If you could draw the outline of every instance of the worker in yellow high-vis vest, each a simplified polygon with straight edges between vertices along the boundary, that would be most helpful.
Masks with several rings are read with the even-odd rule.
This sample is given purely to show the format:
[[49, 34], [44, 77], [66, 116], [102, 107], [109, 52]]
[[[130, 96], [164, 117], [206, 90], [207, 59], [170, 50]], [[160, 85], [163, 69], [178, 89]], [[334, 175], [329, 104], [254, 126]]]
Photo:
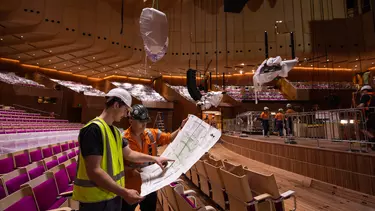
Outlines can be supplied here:
[[152, 156], [134, 151], [130, 149], [127, 142], [122, 137], [119, 130], [111, 124], [118, 122], [131, 110], [131, 95], [125, 90], [121, 88], [116, 88], [109, 91], [106, 95], [106, 99], [105, 108], [100, 116], [94, 119], [81, 129], [79, 134], [80, 152], [78, 162], [77, 176], [74, 182], [73, 195], [73, 199], [80, 202], [79, 211], [121, 211], [122, 198], [129, 204], [139, 203], [143, 199], [136, 190], [124, 188], [125, 183], [124, 170], [124, 159], [133, 162], [156, 162], [161, 168], [170, 159]]

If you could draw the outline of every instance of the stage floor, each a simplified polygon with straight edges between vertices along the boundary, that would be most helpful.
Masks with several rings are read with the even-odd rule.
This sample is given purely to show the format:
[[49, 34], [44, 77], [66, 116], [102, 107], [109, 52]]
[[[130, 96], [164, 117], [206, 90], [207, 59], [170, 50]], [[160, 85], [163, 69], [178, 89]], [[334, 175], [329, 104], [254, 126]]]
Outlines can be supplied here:
[[[297, 138], [293, 141], [295, 141], [298, 143], [296, 145], [312, 147], [317, 148], [334, 150], [343, 151], [349, 151], [351, 146], [352, 151], [355, 152], [361, 153], [370, 154], [375, 156], [375, 151], [371, 150], [370, 146], [366, 148], [367, 144], [362, 144], [362, 153], [360, 150], [360, 144], [356, 143], [352, 143], [350, 147], [350, 142], [334, 141], [336, 142], [326, 140], [306, 139], [301, 138]], [[282, 138], [277, 136], [264, 137], [261, 135], [249, 135], [246, 137], [239, 137], [245, 139], [247, 139], [246, 138], [258, 140], [275, 143], [285, 143], [286, 138]], [[239, 136], [234, 136], [237, 137]]]

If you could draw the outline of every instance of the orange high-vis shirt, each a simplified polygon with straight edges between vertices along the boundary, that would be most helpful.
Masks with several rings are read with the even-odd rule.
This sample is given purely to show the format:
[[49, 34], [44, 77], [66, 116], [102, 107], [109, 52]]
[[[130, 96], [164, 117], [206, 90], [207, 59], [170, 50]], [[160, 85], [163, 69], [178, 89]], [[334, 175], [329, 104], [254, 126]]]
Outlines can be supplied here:
[[279, 113], [276, 114], [275, 119], [278, 120], [284, 120], [284, 114], [283, 114], [279, 112]]
[[287, 109], [286, 113], [294, 113], [296, 112], [292, 109]]
[[[162, 145], [168, 145], [171, 141], [171, 133], [164, 133], [158, 129], [153, 129], [147, 128], [141, 136], [142, 146], [132, 137], [130, 127], [124, 132], [124, 138], [127, 139], [130, 148], [135, 151], [154, 156], [158, 155], [157, 154], [157, 146]], [[140, 175], [132, 169], [127, 168], [125, 171], [125, 188], [130, 189], [134, 189], [140, 192], [140, 188], [142, 183]], [[136, 167], [138, 163], [130, 163], [129, 161], [125, 161], [125, 167], [129, 166]]]
[[268, 114], [264, 112], [262, 112], [260, 116], [260, 118], [264, 120], [268, 120], [269, 118], [269, 112]]

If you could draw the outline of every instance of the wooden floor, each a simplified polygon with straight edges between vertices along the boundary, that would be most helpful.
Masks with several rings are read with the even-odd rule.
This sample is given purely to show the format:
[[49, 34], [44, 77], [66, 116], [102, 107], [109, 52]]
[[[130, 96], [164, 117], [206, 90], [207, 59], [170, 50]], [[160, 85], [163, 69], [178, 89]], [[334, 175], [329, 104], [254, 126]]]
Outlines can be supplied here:
[[[349, 151], [352, 146], [352, 151], [356, 151], [360, 152], [360, 145], [357, 143], [352, 143], [350, 147], [350, 142], [342, 142], [338, 141], [336, 142], [324, 140], [304, 139], [298, 139], [298, 138], [294, 140], [296, 141], [298, 145], [313, 147], [319, 147], [325, 149], [329, 149], [341, 151]], [[270, 142], [284, 143], [285, 142], [285, 138], [281, 138], [278, 136], [263, 137], [262, 135], [248, 135], [248, 138], [260, 140]], [[362, 150], [367, 150], [367, 152], [363, 152], [363, 153], [375, 155], [375, 151], [371, 150], [371, 148], [366, 148], [365, 144], [362, 145]], [[240, 137], [243, 138], [247, 138], [245, 137]]]
[[[275, 176], [281, 193], [288, 190], [292, 190], [296, 191], [297, 201], [297, 210], [304, 211], [314, 211], [318, 210], [333, 211], [375, 211], [375, 207], [373, 208], [354, 202], [354, 201], [342, 198], [336, 195], [329, 194], [328, 191], [322, 191], [318, 189], [310, 187], [310, 179], [300, 175], [296, 174], [277, 168], [249, 159], [233, 152], [225, 148], [221, 144], [217, 144], [209, 151], [216, 157], [222, 159], [227, 159], [231, 162], [244, 165], [255, 171], [266, 173], [273, 173]], [[286, 200], [286, 207], [288, 211], [292, 208], [292, 200]]]

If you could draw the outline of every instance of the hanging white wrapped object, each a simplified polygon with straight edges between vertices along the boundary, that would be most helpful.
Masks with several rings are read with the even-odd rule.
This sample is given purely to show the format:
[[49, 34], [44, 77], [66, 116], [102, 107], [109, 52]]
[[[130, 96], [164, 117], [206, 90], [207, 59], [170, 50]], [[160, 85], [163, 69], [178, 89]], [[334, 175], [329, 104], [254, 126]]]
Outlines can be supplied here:
[[257, 94], [257, 92], [261, 91], [261, 86], [266, 83], [271, 81], [277, 77], [284, 77], [284, 78], [288, 76], [288, 72], [298, 63], [298, 58], [292, 59], [294, 60], [288, 60], [282, 61], [281, 56], [276, 56], [278, 57], [272, 58], [272, 57], [263, 61], [263, 62], [258, 68], [256, 72], [253, 77], [254, 90], [255, 94], [255, 98], [256, 104], [258, 103]]
[[140, 30], [141, 34], [144, 44], [144, 48], [147, 56], [151, 61], [155, 62], [161, 59], [165, 54], [168, 48], [168, 22], [165, 14], [164, 13], [153, 8], [143, 8], [140, 18]]
[[217, 107], [220, 103], [222, 100], [223, 96], [222, 92], [208, 92], [207, 94], [202, 96], [201, 98], [197, 103], [198, 106], [201, 106], [201, 110], [206, 110], [210, 108], [212, 106]]

